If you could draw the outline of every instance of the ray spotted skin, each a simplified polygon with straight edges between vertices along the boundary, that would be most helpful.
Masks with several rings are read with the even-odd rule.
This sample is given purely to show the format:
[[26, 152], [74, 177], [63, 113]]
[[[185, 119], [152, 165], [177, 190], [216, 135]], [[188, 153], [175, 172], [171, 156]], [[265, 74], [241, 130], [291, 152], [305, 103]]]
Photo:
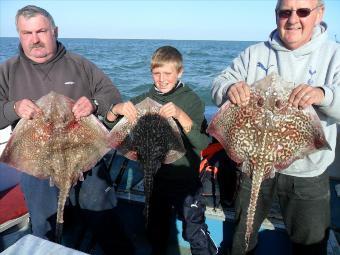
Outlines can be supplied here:
[[[126, 157], [134, 161], [138, 160], [136, 148], [133, 144], [133, 138], [130, 134], [131, 130], [135, 128], [136, 124], [140, 118], [148, 113], [158, 113], [162, 105], [149, 98], [146, 98], [141, 102], [135, 105], [137, 112], [137, 121], [134, 123], [130, 123], [126, 117], [123, 117], [113, 128], [110, 132], [110, 143], [112, 148], [116, 148]], [[180, 158], [185, 154], [184, 147], [181, 139], [180, 132], [176, 123], [172, 118], [167, 119], [167, 121], [172, 128], [173, 132], [177, 139], [169, 140], [170, 145], [166, 155], [164, 159], [164, 164], [170, 164]]]
[[137, 121], [133, 123], [128, 122], [127, 118], [122, 118], [114, 127], [110, 133], [111, 146], [118, 149], [123, 154], [130, 159], [140, 161], [144, 174], [145, 209], [145, 214], [146, 222], [148, 222], [149, 205], [151, 193], [153, 186], [153, 178], [162, 163], [167, 164], [172, 163], [184, 155], [184, 146], [181, 139], [179, 130], [173, 119], [165, 119], [158, 114], [161, 105], [147, 97], [146, 99], [136, 105], [137, 113]]
[[249, 103], [244, 106], [239, 106], [232, 104], [228, 101], [223, 105], [210, 124], [208, 128], [209, 133], [221, 142], [230, 158], [239, 164], [242, 171], [246, 173], [252, 180], [252, 186], [249, 205], [247, 212], [247, 216], [245, 240], [247, 250], [253, 229], [254, 216], [256, 212], [256, 205], [262, 182], [266, 179], [274, 176], [276, 171], [280, 171], [286, 168], [296, 160], [319, 149], [324, 149], [330, 147], [325, 139], [320, 122], [316, 113], [311, 106], [303, 110], [290, 106], [288, 102], [289, 96], [295, 84], [283, 81], [277, 74], [273, 73], [272, 74], [257, 82], [251, 87], [251, 91]]
[[137, 157], [140, 162], [143, 169], [144, 175], [145, 206], [145, 212], [146, 224], [148, 223], [149, 211], [150, 198], [153, 186], [153, 177], [161, 166], [161, 164], [164, 160], [169, 149], [172, 145], [174, 138], [171, 127], [166, 120], [156, 113], [145, 113], [138, 121], [131, 133], [133, 137], [133, 145], [136, 149], [137, 153]]
[[[32, 120], [22, 119], [17, 125], [0, 159], [1, 161], [10, 165], [22, 171], [39, 178], [50, 178], [51, 183], [56, 185], [59, 189], [59, 194], [57, 214], [57, 223], [62, 224], [64, 207], [71, 187], [78, 179], [82, 179], [82, 173], [88, 170], [95, 165], [98, 160], [109, 150], [108, 137], [108, 132], [104, 126], [92, 115], [76, 120], [71, 110], [74, 103], [71, 99], [51, 91], [50, 93], [37, 101], [36, 103], [44, 112]], [[57, 230], [57, 236], [60, 236], [61, 226]]]

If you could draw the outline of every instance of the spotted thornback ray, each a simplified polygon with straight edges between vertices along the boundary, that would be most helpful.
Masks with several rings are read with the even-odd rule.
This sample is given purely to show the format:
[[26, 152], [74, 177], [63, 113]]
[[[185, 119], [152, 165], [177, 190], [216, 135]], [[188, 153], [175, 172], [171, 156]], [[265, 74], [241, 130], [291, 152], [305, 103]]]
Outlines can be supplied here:
[[146, 220], [148, 221], [148, 211], [151, 194], [153, 186], [153, 178], [162, 163], [165, 164], [170, 164], [183, 156], [185, 152], [179, 129], [175, 121], [171, 118], [166, 119], [160, 116], [158, 113], [162, 105], [149, 98], [147, 98], [135, 106], [137, 110], [137, 121], [134, 123], [129, 123], [125, 117], [120, 120], [113, 128], [110, 133], [112, 147], [116, 148], [125, 156], [130, 159], [139, 161], [144, 172], [145, 211]]
[[[138, 161], [136, 146], [134, 144], [133, 134], [131, 134], [131, 130], [133, 130], [136, 125], [141, 117], [147, 114], [157, 114], [162, 106], [162, 105], [148, 97], [144, 99], [144, 100], [137, 104], [135, 106], [137, 110], [137, 121], [134, 123], [130, 123], [126, 117], [123, 117], [114, 127], [110, 132], [110, 136], [111, 146], [118, 149], [124, 156], [134, 161]], [[185, 153], [184, 148], [181, 137], [180, 132], [176, 123], [171, 117], [165, 120], [172, 128], [172, 133], [174, 139], [168, 139], [169, 147], [168, 145], [169, 150], [168, 150], [164, 159], [164, 164], [168, 164], [172, 163], [183, 156]], [[154, 126], [149, 125], [151, 129]], [[158, 131], [167, 134], [160, 130]]]
[[5, 149], [0, 158], [0, 161], [38, 178], [50, 178], [51, 184], [55, 184], [59, 189], [59, 194], [57, 210], [57, 218], [56, 241], [60, 241], [62, 228], [64, 207], [70, 188], [78, 179], [82, 179], [82, 173], [92, 168], [102, 156], [109, 151], [108, 134], [107, 130], [96, 117], [92, 115], [81, 118], [78, 122], [71, 111], [75, 101], [67, 97], [53, 92], [51, 92], [35, 102], [44, 112], [32, 120], [21, 119], [16, 126]]
[[288, 104], [288, 99], [294, 87], [293, 83], [286, 82], [275, 73], [273, 73], [252, 85], [251, 90], [250, 100], [248, 105], [239, 107], [228, 101], [224, 104], [213, 118], [207, 129], [208, 133], [215, 137], [223, 146], [231, 159], [240, 165], [242, 171], [248, 175], [252, 180], [252, 186], [247, 216], [245, 240], [247, 250], [249, 242], [253, 229], [253, 224], [258, 196], [262, 182], [266, 179], [274, 176], [276, 171], [280, 171], [286, 168], [296, 160], [304, 157], [309, 154], [321, 149], [330, 148], [325, 138], [321, 124], [317, 114], [312, 106], [300, 110]]

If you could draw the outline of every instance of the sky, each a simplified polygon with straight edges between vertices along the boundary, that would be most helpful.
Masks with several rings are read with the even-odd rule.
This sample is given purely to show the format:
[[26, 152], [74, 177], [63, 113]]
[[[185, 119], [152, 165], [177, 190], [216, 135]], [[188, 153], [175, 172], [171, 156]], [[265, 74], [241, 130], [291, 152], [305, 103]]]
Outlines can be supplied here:
[[[217, 1], [211, 0], [167, 0], [126, 0], [122, 1], [114, 0], [97, 1], [93, 0], [46, 0], [34, 1], [12, 0], [0, 0], [0, 37], [17, 37], [14, 22], [16, 11], [25, 5], [32, 4], [43, 8], [50, 12], [59, 28], [59, 38], [98, 38], [121, 39], [163, 39], [186, 40], [223, 40], [246, 41], [262, 41], [267, 39], [269, 34], [275, 27], [275, 18], [274, 11], [277, 0], [221, 0]], [[340, 41], [340, 0], [325, 0], [326, 10], [324, 20], [328, 25], [329, 35], [334, 38], [335, 34]]]

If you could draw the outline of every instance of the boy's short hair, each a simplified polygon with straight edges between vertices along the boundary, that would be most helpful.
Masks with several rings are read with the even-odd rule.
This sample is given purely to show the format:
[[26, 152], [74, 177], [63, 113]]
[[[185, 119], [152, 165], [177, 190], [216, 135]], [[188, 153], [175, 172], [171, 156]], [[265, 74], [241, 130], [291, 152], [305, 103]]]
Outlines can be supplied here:
[[156, 50], [152, 56], [151, 63], [151, 70], [152, 70], [157, 67], [163, 66], [166, 63], [174, 63], [178, 71], [182, 69], [183, 67], [183, 63], [182, 54], [175, 48], [171, 46], [162, 46]]

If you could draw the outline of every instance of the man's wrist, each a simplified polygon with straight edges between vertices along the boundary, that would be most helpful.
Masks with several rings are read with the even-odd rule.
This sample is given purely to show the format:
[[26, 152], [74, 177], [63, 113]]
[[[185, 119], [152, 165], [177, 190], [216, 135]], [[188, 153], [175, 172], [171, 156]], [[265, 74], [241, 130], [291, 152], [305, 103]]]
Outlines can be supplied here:
[[96, 99], [92, 99], [91, 102], [93, 106], [93, 110], [94, 108], [93, 113], [94, 114], [96, 114], [98, 110], [99, 105], [97, 100]]
[[323, 96], [325, 96], [325, 90], [321, 87], [317, 87], [323, 92]]
[[115, 104], [112, 104], [110, 107], [109, 112], [110, 110], [110, 114], [111, 113], [116, 117], [117, 117], [120, 115], [114, 111], [114, 108]]

